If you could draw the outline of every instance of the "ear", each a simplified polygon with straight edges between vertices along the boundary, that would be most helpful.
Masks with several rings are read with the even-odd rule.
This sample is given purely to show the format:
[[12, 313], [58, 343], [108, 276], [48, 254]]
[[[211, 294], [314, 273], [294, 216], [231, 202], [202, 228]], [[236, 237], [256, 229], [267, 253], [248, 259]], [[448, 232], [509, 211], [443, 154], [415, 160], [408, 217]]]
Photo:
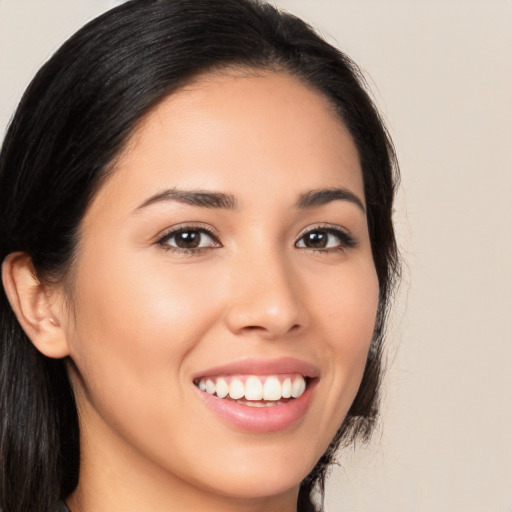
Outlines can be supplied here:
[[61, 358], [70, 354], [65, 331], [63, 327], [64, 313], [62, 291], [52, 289], [40, 282], [36, 275], [30, 256], [21, 252], [16, 252], [8, 255], [2, 263], [2, 275], [3, 285], [12, 308], [20, 324], [36, 348], [44, 355], [51, 358]]

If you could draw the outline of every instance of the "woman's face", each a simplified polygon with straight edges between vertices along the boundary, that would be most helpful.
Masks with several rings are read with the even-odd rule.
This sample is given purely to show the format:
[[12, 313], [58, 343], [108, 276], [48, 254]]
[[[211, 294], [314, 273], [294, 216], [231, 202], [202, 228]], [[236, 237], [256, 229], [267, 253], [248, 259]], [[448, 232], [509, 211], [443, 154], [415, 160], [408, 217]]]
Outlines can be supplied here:
[[71, 277], [71, 310], [65, 324], [82, 429], [82, 493], [89, 482], [100, 482], [100, 475], [128, 494], [162, 501], [167, 490], [177, 504], [206, 499], [255, 500], [269, 496], [292, 503], [298, 486], [324, 452], [344, 418], [360, 384], [373, 331], [378, 301], [378, 285], [367, 228], [362, 175], [357, 151], [349, 133], [323, 97], [286, 74], [208, 75], [167, 98], [143, 121], [116, 163], [115, 171], [96, 195], [82, 223], [81, 239]]

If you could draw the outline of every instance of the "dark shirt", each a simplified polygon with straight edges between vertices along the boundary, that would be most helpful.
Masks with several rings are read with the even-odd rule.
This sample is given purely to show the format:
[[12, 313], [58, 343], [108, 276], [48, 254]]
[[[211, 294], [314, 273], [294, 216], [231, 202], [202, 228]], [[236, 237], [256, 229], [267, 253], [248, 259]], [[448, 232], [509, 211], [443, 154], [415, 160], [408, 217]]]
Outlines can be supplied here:
[[59, 501], [56, 505], [54, 512], [70, 512], [70, 511], [65, 502], [61, 501]]

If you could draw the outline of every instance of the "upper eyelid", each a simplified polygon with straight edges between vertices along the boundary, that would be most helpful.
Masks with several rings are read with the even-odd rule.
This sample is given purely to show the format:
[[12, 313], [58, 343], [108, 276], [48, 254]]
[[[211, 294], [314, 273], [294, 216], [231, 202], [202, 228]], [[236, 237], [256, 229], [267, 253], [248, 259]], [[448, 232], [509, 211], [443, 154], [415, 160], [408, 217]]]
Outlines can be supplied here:
[[[339, 237], [342, 246], [345, 246], [345, 248], [353, 248], [358, 245], [358, 241], [356, 237], [348, 229], [336, 224], [324, 223], [314, 225], [310, 226], [301, 231], [294, 244], [295, 245], [306, 235], [311, 232], [318, 231], [326, 231]], [[311, 249], [317, 251], [329, 251], [329, 249]]]
[[221, 238], [217, 230], [209, 226], [202, 223], [196, 223], [192, 222], [190, 223], [184, 223], [169, 227], [160, 232], [155, 238], [156, 241], [159, 242], [169, 237], [178, 232], [187, 230], [194, 231], [201, 231], [207, 234], [219, 242]]
[[344, 227], [337, 224], [327, 223], [319, 223], [317, 224], [310, 225], [300, 231], [299, 236], [298, 234], [297, 240], [306, 234], [312, 231], [319, 230], [330, 230], [342, 233], [348, 236], [352, 236], [350, 230]]

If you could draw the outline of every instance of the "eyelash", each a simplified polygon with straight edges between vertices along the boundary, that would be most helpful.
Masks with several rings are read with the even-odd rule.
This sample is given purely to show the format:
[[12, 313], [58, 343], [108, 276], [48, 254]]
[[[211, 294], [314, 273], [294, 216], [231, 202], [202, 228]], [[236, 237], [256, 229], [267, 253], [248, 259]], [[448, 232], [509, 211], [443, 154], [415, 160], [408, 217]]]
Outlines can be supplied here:
[[[213, 230], [207, 226], [201, 225], [181, 225], [172, 228], [159, 238], [156, 242], [163, 250], [184, 255], [191, 256], [209, 249], [222, 247], [218, 234]], [[295, 247], [309, 251], [320, 253], [344, 252], [346, 250], [355, 247], [357, 243], [354, 237], [341, 227], [333, 225], [327, 225], [323, 224], [309, 228], [302, 233], [294, 244]], [[212, 244], [204, 247], [188, 248], [182, 248], [169, 245], [168, 241], [181, 233], [196, 233], [205, 234], [212, 239]], [[340, 244], [334, 247], [317, 248], [304, 246], [305, 247], [298, 247], [299, 242], [304, 240], [305, 237], [316, 232], [335, 236]]]
[[[220, 237], [216, 233], [216, 232], [207, 226], [199, 225], [181, 225], [172, 228], [156, 241], [157, 244], [166, 251], [191, 256], [210, 248], [214, 248], [221, 247]], [[198, 233], [205, 234], [213, 240], [213, 244], [205, 247], [189, 248], [182, 248], [169, 245], [168, 241], [172, 238], [180, 234], [181, 233]]]
[[333, 225], [320, 224], [316, 226], [308, 228], [303, 232], [295, 243], [295, 246], [308, 235], [317, 232], [335, 236], [340, 244], [334, 247], [324, 248], [302, 247], [300, 248], [318, 253], [322, 253], [343, 252], [349, 249], [356, 247], [357, 243], [355, 238], [344, 229], [339, 226]]

